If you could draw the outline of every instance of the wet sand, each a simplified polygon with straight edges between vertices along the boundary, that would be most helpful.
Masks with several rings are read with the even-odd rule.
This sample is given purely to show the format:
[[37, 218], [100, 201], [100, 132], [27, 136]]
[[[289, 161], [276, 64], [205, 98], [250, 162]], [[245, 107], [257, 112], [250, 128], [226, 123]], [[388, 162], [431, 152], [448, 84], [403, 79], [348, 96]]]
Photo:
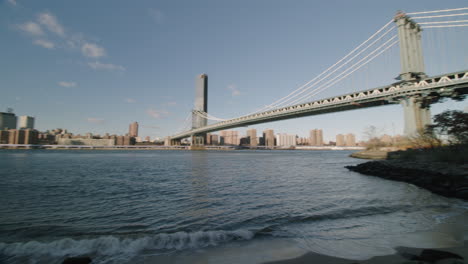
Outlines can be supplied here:
[[[463, 262], [456, 262], [459, 263], [468, 263], [468, 212], [451, 218], [437, 226], [433, 231], [439, 233], [449, 233], [453, 235], [454, 243], [458, 244], [458, 246], [442, 248], [423, 248], [397, 247], [395, 254], [373, 257], [366, 260], [353, 260], [340, 258], [313, 253], [308, 253], [296, 258], [278, 261], [266, 262], [263, 264], [347, 264], [392, 264], [415, 263], [419, 263], [417, 262], [411, 262], [411, 256], [419, 256], [424, 249], [431, 249], [453, 253], [463, 257]], [[440, 263], [438, 262], [419, 262], [420, 264], [431, 263]], [[445, 263], [453, 263], [451, 262], [442, 262]]]
[[[265, 263], [266, 264], [310, 264], [314, 263], [321, 264], [387, 264], [402, 264], [410, 260], [402, 255], [408, 254], [415, 255], [420, 255], [423, 249], [409, 248], [397, 248], [398, 253], [391, 255], [374, 257], [370, 259], [361, 261], [345, 259], [322, 255], [314, 253], [308, 253], [300, 257], [292, 259]], [[464, 246], [460, 247], [450, 248], [439, 248], [435, 250], [437, 250], [449, 252], [454, 253], [464, 258], [465, 263], [467, 263], [468, 257], [468, 241], [465, 241]]]

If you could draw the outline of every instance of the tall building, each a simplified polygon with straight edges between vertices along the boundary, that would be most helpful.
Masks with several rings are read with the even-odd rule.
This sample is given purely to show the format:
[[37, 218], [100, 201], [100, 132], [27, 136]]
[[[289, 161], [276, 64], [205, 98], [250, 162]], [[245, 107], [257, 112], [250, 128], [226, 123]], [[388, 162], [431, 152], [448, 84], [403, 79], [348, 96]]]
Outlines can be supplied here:
[[316, 129], [312, 129], [314, 130], [310, 130], [309, 139], [309, 145], [314, 146], [316, 145]]
[[314, 130], [310, 130], [309, 140], [309, 144], [312, 146], [323, 146], [323, 133], [322, 129], [312, 129]]
[[277, 134], [276, 137], [277, 146], [286, 147], [291, 147], [296, 146], [296, 135], [295, 135], [283, 133], [281, 134]]
[[[207, 112], [208, 111], [207, 107], [208, 99], [207, 101], [208, 91], [208, 77], [206, 74], [202, 74], [197, 77], [196, 82], [195, 99], [194, 110], [197, 111]], [[207, 119], [203, 118], [198, 115], [194, 113], [192, 115], [192, 128], [197, 128], [202, 127], [207, 125]]]
[[249, 129], [248, 131], [247, 129], [247, 134], [248, 144], [252, 147], [256, 147], [258, 144], [257, 133], [256, 129]]
[[0, 113], [0, 130], [16, 129], [17, 125], [17, 118], [15, 114], [13, 113], [7, 112], [9, 113], [1, 112]]
[[35, 121], [34, 117], [28, 116], [20, 116], [19, 119], [19, 129], [34, 129], [34, 121]]
[[211, 138], [210, 140], [212, 145], [218, 145], [219, 143], [219, 139], [218, 135], [213, 134], [209, 137]]
[[39, 140], [38, 135], [39, 137], [39, 133], [37, 130], [31, 129], [30, 130], [29, 128], [24, 130], [24, 144], [38, 144]]
[[134, 122], [130, 124], [129, 129], [129, 136], [132, 137], [137, 137], [138, 135], [138, 122]]
[[270, 147], [271, 148], [275, 146], [275, 139], [274, 130], [272, 129], [267, 129], [263, 131], [263, 133], [264, 143], [266, 147]]
[[340, 134], [339, 134], [337, 135], [336, 136], [336, 146], [345, 146], [345, 139], [344, 135]]
[[349, 147], [355, 147], [356, 145], [356, 139], [354, 134], [350, 133], [345, 136], [345, 145]]
[[222, 131], [220, 131], [220, 141], [225, 145], [234, 145], [238, 146], [240, 143], [240, 139], [238, 133], [238, 131], [226, 130]]
[[323, 138], [323, 133], [322, 129], [317, 129], [316, 142], [317, 146], [322, 146], [324, 145]]

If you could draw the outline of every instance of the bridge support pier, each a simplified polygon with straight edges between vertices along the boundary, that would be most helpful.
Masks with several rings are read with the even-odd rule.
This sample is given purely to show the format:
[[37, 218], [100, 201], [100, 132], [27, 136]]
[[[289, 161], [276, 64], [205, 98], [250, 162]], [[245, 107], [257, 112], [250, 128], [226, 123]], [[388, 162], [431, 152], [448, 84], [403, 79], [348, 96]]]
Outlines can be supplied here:
[[194, 146], [204, 146], [206, 141], [206, 134], [197, 134], [199, 135], [194, 135], [192, 136], [191, 145]]
[[431, 123], [431, 116], [430, 112], [429, 105], [425, 107], [422, 101], [422, 98], [418, 97], [409, 97], [401, 100], [400, 102], [403, 107], [404, 113], [404, 133], [406, 137], [412, 137], [416, 136], [425, 129], [425, 127]]
[[196, 135], [192, 135], [192, 137], [190, 149], [193, 150], [203, 150], [205, 149], [206, 135], [207, 134], [198, 134]]
[[180, 146], [181, 144], [181, 140], [179, 139], [171, 139], [170, 137], [166, 137], [164, 141], [164, 146]]

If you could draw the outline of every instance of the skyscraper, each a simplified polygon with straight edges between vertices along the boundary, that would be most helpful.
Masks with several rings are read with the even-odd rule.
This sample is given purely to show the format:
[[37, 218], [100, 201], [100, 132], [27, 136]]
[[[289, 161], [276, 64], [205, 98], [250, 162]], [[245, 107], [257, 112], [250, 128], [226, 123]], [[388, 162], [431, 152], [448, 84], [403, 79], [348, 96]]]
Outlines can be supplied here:
[[323, 140], [323, 133], [322, 129], [317, 129], [316, 142], [317, 146], [322, 146], [324, 145]]
[[[202, 74], [197, 77], [196, 82], [195, 98], [194, 109], [196, 111], [208, 112], [207, 106], [208, 84], [208, 77], [206, 74]], [[203, 118], [198, 115], [194, 113], [192, 116], [192, 128], [197, 128], [202, 127], [207, 125], [207, 119]]]
[[1, 112], [0, 113], [0, 130], [15, 129], [16, 129], [17, 125], [17, 118], [15, 114], [13, 113], [7, 112], [9, 113]]
[[240, 139], [238, 135], [238, 131], [228, 130], [223, 130], [225, 131], [220, 131], [220, 137], [223, 144], [228, 145], [234, 145], [238, 146], [240, 143]]
[[35, 121], [34, 117], [28, 116], [20, 116], [19, 119], [19, 129], [34, 129], [34, 121]]
[[283, 133], [284, 134], [277, 134], [276, 136], [277, 142], [276, 146], [289, 147], [296, 146], [296, 135]]
[[138, 122], [134, 122], [130, 124], [129, 129], [129, 136], [132, 137], [137, 137], [138, 135]]
[[251, 147], [256, 147], [258, 144], [257, 136], [257, 132], [256, 129], [251, 129], [247, 130], [247, 135], [248, 141]]
[[272, 129], [267, 129], [263, 131], [263, 137], [265, 142], [265, 146], [271, 148], [275, 146], [275, 139], [274, 130]]
[[314, 146], [316, 145], [316, 129], [312, 129], [314, 130], [310, 130], [309, 141], [309, 145]]
[[314, 130], [310, 130], [309, 143], [312, 146], [323, 146], [323, 133], [322, 129], [312, 129]]
[[336, 136], [336, 146], [345, 146], [345, 140], [344, 135], [340, 134], [339, 134], [337, 135]]
[[345, 136], [345, 145], [349, 147], [355, 147], [356, 145], [356, 139], [354, 134], [350, 133]]

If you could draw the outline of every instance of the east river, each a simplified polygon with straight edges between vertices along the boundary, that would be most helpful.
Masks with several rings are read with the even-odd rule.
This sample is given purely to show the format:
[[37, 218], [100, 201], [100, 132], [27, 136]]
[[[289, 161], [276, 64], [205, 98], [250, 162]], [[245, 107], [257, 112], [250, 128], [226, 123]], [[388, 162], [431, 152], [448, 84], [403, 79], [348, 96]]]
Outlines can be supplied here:
[[116, 151], [94, 150], [0, 150], [0, 263], [60, 263], [68, 256], [90, 256], [94, 263], [258, 263], [295, 257], [311, 252], [359, 260], [379, 255], [392, 254], [396, 246], [423, 247], [453, 246], [467, 238], [464, 233], [460, 233], [452, 220], [468, 213], [468, 204], [460, 200], [445, 198], [409, 184], [385, 180], [348, 171], [344, 166], [357, 164], [365, 161], [347, 157], [351, 151], [190, 151], [120, 150]]

